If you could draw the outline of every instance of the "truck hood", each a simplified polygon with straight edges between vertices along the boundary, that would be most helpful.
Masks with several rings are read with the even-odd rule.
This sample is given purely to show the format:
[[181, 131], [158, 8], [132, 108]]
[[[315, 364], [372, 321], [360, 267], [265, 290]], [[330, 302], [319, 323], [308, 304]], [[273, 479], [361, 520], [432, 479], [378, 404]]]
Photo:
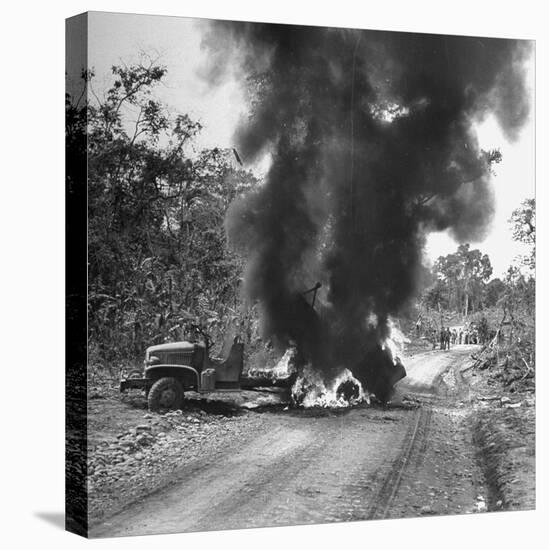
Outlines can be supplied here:
[[175, 342], [151, 346], [146, 349], [148, 354], [154, 354], [155, 352], [178, 351], [192, 351], [197, 348], [204, 348], [205, 346], [200, 343], [195, 343], [184, 341], [180, 342]]

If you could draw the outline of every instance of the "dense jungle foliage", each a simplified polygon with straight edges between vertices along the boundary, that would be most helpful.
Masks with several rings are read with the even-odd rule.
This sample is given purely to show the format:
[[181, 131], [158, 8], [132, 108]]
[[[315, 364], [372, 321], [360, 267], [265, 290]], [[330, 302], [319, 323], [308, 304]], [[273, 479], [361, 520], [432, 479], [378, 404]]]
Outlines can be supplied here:
[[66, 97], [68, 154], [83, 154], [71, 149], [72, 137], [79, 132], [87, 132], [88, 178], [88, 281], [89, 362], [111, 368], [121, 363], [141, 357], [146, 346], [186, 336], [183, 332], [189, 321], [205, 324], [215, 339], [225, 332], [237, 331], [251, 334], [250, 311], [240, 307], [238, 298], [242, 264], [226, 244], [223, 222], [226, 208], [236, 196], [257, 184], [255, 177], [240, 167], [232, 150], [208, 149], [197, 150], [194, 141], [201, 129], [200, 123], [180, 114], [173, 116], [153, 95], [166, 73], [166, 69], [152, 63], [112, 67], [112, 85], [102, 94], [94, 92], [94, 72], [82, 74], [88, 100]]
[[[240, 289], [243, 265], [227, 244], [223, 222], [227, 208], [234, 198], [261, 183], [252, 173], [242, 168], [237, 152], [231, 149], [199, 149], [195, 141], [203, 126], [185, 114], [173, 115], [154, 95], [167, 70], [150, 59], [144, 64], [113, 66], [111, 84], [102, 92], [95, 91], [93, 70], [82, 74], [82, 96], [66, 98], [66, 126], [67, 154], [88, 161], [88, 315], [89, 363], [112, 372], [125, 363], [140, 360], [147, 345], [185, 338], [188, 321], [203, 323], [217, 344], [215, 352], [238, 331], [247, 344], [260, 348], [255, 308], [242, 304]], [[507, 340], [526, 347], [529, 360], [533, 365], [535, 288], [535, 199], [524, 201], [510, 219], [515, 239], [530, 246], [530, 253], [513, 264], [503, 279], [493, 278], [490, 257], [464, 243], [454, 253], [440, 258], [424, 273], [423, 292], [415, 304], [403, 314], [402, 325], [412, 332], [417, 317], [422, 318], [424, 332], [448, 323], [489, 322], [491, 327], [505, 330]], [[502, 161], [498, 150], [487, 153], [489, 163]], [[83, 150], [79, 138], [85, 132], [88, 150]]]

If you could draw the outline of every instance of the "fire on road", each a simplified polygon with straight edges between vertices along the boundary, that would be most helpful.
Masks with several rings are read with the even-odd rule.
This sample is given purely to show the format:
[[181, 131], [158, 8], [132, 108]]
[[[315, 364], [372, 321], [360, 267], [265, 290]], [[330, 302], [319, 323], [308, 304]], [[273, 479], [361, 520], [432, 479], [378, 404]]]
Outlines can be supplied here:
[[[171, 486], [148, 497], [91, 529], [91, 536], [96, 537], [304, 524], [372, 519], [386, 517], [406, 517], [428, 514], [460, 513], [476, 511], [483, 492], [468, 433], [463, 425], [464, 409], [457, 406], [458, 399], [449, 399], [446, 387], [444, 402], [437, 397], [444, 373], [460, 370], [472, 350], [463, 346], [448, 352], [431, 352], [419, 354], [407, 361], [408, 377], [399, 384], [397, 398], [403, 404], [385, 409], [365, 406], [335, 411], [282, 411], [261, 414], [265, 429], [254, 438], [242, 444], [234, 440], [220, 456], [208, 463], [184, 465]], [[407, 394], [423, 392], [423, 403], [404, 399]], [[246, 417], [240, 417], [238, 422], [246, 422]]]

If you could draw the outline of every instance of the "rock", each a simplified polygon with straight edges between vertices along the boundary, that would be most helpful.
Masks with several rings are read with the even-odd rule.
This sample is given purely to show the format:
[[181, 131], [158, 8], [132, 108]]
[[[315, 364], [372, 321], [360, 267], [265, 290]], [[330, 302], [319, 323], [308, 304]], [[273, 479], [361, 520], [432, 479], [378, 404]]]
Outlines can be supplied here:
[[135, 427], [136, 433], [146, 432], [150, 432], [152, 428], [150, 425], [139, 425]]
[[431, 507], [432, 506], [427, 505], [423, 505], [420, 510], [420, 514], [425, 515], [430, 515], [434, 513]]
[[154, 417], [149, 413], [147, 413], [143, 415], [143, 418], [148, 419], [150, 419]]
[[509, 397], [505, 396], [501, 397], [500, 401], [502, 404], [509, 403], [511, 401]]
[[146, 446], [151, 445], [154, 440], [152, 437], [148, 437], [141, 435], [136, 438], [136, 443], [141, 446]]

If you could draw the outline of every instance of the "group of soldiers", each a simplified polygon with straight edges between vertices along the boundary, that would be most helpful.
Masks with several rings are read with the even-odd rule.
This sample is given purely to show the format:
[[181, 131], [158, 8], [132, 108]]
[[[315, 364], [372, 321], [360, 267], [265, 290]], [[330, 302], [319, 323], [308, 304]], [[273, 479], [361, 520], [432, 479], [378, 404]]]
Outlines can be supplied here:
[[449, 350], [451, 346], [463, 344], [485, 344], [496, 335], [496, 331], [491, 331], [486, 327], [482, 323], [480, 327], [475, 326], [452, 328], [443, 326], [438, 332], [435, 328], [431, 329], [431, 340], [433, 344], [433, 350], [440, 344], [440, 350]]
[[501, 331], [490, 330], [488, 320], [484, 316], [477, 322], [468, 322], [461, 326], [451, 327], [446, 327], [442, 326], [439, 331], [429, 322], [425, 328], [421, 314], [416, 321], [415, 331], [418, 338], [425, 338], [431, 341], [434, 350], [439, 344], [441, 350], [449, 350], [450, 346], [466, 344], [479, 344], [484, 345], [488, 343], [497, 336], [499, 342], [502, 337]]
[[440, 343], [440, 350], [449, 350], [451, 345], [474, 344], [484, 343], [485, 338], [481, 338], [478, 329], [474, 328], [461, 328], [457, 329], [443, 326], [438, 332], [434, 327], [432, 330], [431, 338], [433, 345], [433, 349], [436, 349], [438, 343]]
[[450, 347], [452, 340], [452, 335], [453, 337], [452, 331], [448, 328], [446, 328], [442, 327], [440, 333], [440, 349], [443, 350], [448, 350]]

